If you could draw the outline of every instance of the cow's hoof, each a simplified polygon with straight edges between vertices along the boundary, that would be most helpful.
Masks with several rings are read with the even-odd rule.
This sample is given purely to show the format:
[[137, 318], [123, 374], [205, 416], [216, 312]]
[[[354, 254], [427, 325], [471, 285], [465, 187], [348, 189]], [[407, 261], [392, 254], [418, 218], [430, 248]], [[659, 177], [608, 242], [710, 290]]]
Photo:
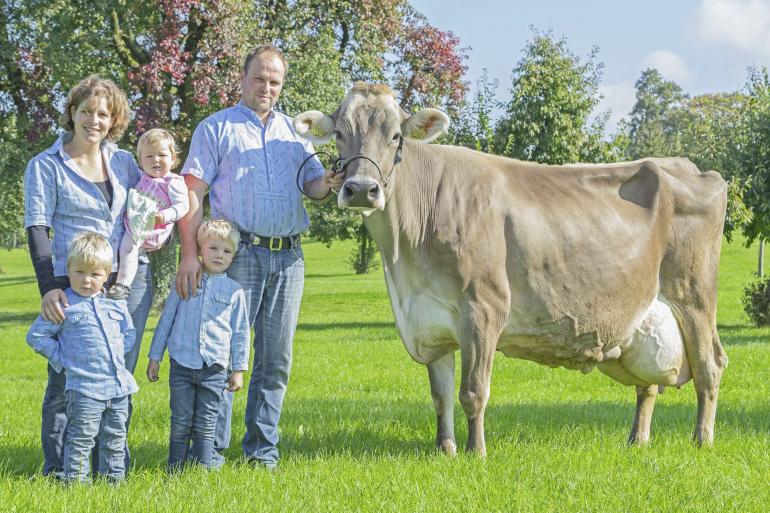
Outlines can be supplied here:
[[453, 440], [449, 439], [445, 439], [438, 443], [438, 447], [445, 455], [453, 457], [456, 456], [457, 450], [456, 444]]
[[649, 445], [650, 441], [649, 434], [640, 434], [632, 433], [629, 437], [627, 443], [627, 447], [644, 447]]
[[695, 432], [692, 440], [694, 445], [698, 447], [709, 447], [713, 445], [713, 434], [708, 433]]

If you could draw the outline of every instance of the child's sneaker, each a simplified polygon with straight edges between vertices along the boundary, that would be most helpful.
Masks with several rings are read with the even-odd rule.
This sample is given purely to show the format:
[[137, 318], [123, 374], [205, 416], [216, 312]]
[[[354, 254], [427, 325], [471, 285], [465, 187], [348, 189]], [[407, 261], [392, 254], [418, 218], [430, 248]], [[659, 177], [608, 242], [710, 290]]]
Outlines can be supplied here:
[[124, 300], [128, 298], [130, 294], [131, 290], [130, 286], [125, 285], [118, 283], [116, 283], [109, 289], [106, 295], [107, 298], [115, 300]]

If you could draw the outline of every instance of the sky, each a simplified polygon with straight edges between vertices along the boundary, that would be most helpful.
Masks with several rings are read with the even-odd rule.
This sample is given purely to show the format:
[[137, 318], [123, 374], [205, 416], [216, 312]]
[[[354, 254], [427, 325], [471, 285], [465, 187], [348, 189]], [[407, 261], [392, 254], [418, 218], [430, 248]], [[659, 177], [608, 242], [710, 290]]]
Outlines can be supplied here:
[[770, 66], [770, 0], [436, 0], [409, 0], [413, 7], [427, 17], [429, 23], [440, 29], [452, 31], [460, 39], [462, 47], [470, 47], [466, 78], [473, 88], [483, 69], [488, 69], [489, 78], [499, 80], [498, 99], [509, 99], [512, 69], [522, 57], [525, 46], [532, 38], [531, 26], [541, 32], [550, 29], [556, 37], [565, 37], [571, 51], [585, 60], [593, 46], [598, 47], [597, 60], [605, 65], [600, 92], [604, 96], [598, 111], [612, 111], [606, 131], [613, 132], [621, 117], [627, 117], [635, 101], [634, 85], [644, 68], [655, 68], [667, 79], [676, 82], [690, 95], [738, 91], [746, 84], [748, 68], [752, 66]]

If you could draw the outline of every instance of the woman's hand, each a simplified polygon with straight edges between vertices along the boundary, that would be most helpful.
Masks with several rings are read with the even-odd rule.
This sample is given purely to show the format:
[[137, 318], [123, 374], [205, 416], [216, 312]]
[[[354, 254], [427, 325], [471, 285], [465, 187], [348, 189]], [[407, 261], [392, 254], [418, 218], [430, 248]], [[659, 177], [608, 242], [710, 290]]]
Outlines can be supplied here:
[[156, 212], [154, 216], [154, 220], [155, 224], [165, 224], [165, 218], [164, 214], [160, 212]]
[[41, 300], [41, 313], [44, 319], [49, 322], [53, 322], [58, 324], [63, 322], [65, 318], [63, 308], [68, 308], [69, 306], [65, 293], [62, 289], [53, 289], [46, 293]]

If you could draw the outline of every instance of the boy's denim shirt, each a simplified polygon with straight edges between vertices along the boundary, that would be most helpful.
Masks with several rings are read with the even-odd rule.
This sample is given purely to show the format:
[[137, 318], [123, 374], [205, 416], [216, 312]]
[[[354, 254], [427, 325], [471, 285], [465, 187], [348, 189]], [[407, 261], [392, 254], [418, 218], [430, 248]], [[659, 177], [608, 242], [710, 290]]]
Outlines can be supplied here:
[[40, 315], [30, 328], [27, 335], [27, 342], [34, 350], [47, 358], [53, 368], [59, 372], [64, 368], [66, 377], [66, 390], [75, 390], [93, 399], [106, 400], [127, 396], [139, 390], [133, 375], [125, 367], [125, 355], [135, 344], [135, 330], [125, 302], [107, 299], [101, 294], [91, 297], [83, 297], [69, 288], [65, 292], [70, 306], [64, 310], [65, 320], [60, 324], [47, 321]]
[[192, 296], [187, 300], [181, 300], [173, 285], [157, 326], [155, 330], [149, 354], [150, 359], [161, 361], [164, 351], [168, 347], [169, 356], [182, 366], [192, 369], [201, 369], [204, 364], [208, 366], [217, 364], [235, 371], [247, 371], [249, 355], [249, 326], [244, 292], [239, 284], [223, 274], [210, 275], [204, 274], [201, 288], [196, 296]]

